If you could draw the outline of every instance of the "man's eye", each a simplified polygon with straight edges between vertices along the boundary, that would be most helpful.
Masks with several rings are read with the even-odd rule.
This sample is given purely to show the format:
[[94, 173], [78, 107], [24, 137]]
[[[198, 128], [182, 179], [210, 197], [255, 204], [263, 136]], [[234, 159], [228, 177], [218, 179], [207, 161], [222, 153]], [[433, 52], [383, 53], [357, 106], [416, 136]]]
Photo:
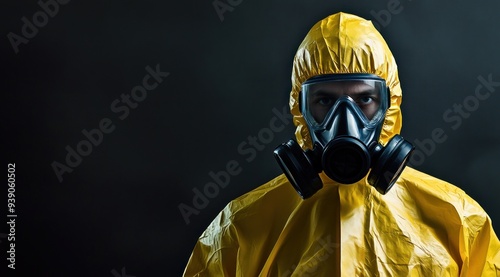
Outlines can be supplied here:
[[364, 97], [362, 97], [358, 99], [357, 103], [361, 105], [366, 105], [370, 104], [374, 101], [372, 97], [366, 96]]
[[326, 106], [331, 106], [333, 104], [333, 100], [331, 98], [325, 97], [318, 100], [319, 105], [320, 104]]

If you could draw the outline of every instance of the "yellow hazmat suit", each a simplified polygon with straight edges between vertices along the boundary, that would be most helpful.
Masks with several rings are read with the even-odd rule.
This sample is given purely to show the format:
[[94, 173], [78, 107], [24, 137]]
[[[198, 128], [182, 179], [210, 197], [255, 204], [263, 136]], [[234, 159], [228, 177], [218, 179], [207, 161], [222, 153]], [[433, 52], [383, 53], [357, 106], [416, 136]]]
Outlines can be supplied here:
[[[308, 199], [302, 200], [283, 174], [229, 203], [212, 222], [198, 240], [184, 272], [185, 276], [409, 276], [500, 276], [500, 243], [492, 228], [490, 218], [478, 204], [459, 188], [411, 168], [407, 167], [391, 190], [385, 195], [378, 193], [365, 179], [353, 185], [341, 185], [320, 174], [324, 187]], [[401, 129], [401, 90], [395, 61], [387, 45], [370, 21], [345, 13], [338, 13], [325, 18], [313, 26], [300, 46], [294, 59], [290, 103], [296, 129], [296, 138], [303, 148], [311, 148], [311, 137], [298, 106], [298, 98], [302, 82], [316, 75], [338, 73], [373, 73], [385, 79], [391, 94], [391, 105], [387, 112], [380, 140], [383, 145]]]

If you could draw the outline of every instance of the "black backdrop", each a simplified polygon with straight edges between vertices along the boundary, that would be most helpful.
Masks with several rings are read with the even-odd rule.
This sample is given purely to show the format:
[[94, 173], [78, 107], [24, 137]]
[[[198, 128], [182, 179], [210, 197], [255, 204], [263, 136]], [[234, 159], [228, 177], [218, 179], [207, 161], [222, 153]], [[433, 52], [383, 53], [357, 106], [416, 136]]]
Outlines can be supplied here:
[[[15, 208], [16, 270], [11, 272], [48, 276], [180, 276], [199, 235], [227, 202], [276, 176], [280, 171], [271, 154], [274, 147], [293, 136], [292, 123], [278, 116], [287, 105], [292, 57], [303, 37], [315, 22], [336, 11], [351, 12], [373, 20], [389, 44], [398, 63], [403, 91], [404, 138], [419, 143], [420, 157], [412, 161], [414, 167], [459, 186], [480, 203], [490, 215], [496, 228], [500, 229], [499, 187], [497, 176], [500, 165], [499, 87], [500, 73], [498, 1], [434, 1], [424, 0], [350, 1], [263, 1], [227, 0], [198, 2], [128, 1], [11, 1], [2, 2], [2, 104], [3, 167], [6, 175], [8, 163], [16, 164]], [[0, 227], [1, 270], [7, 269], [10, 227], [3, 223]], [[233, 174], [219, 180], [225, 187], [209, 191], [211, 198], [198, 200], [196, 191], [202, 191], [229, 166]], [[5, 176], [2, 192], [2, 216], [7, 222], [8, 181]], [[186, 222], [178, 207], [192, 206], [195, 197], [198, 207]], [[284, 129], [269, 129], [272, 118], [280, 121]], [[79, 157], [73, 156], [66, 160], [70, 148], [84, 153]], [[154, 76], [146, 80], [149, 91], [139, 87], [147, 75]], [[443, 134], [431, 143], [436, 127]], [[85, 137], [85, 131], [93, 135], [93, 142]], [[169, 73], [150, 74], [151, 69]], [[43, 3], [52, 3], [44, 13]], [[54, 166], [58, 168], [62, 181], [58, 179]]]

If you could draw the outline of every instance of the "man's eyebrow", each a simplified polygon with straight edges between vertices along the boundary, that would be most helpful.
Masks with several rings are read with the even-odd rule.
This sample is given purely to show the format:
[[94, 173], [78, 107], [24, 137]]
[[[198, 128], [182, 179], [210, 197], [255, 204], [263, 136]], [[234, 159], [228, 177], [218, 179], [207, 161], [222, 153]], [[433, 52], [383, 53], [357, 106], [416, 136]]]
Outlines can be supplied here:
[[329, 96], [336, 95], [339, 93], [335, 92], [330, 92], [323, 90], [319, 90], [314, 92], [313, 91], [313, 96]]
[[352, 92], [352, 94], [359, 95], [371, 95], [378, 94], [376, 89], [372, 88], [368, 89], [362, 90], [358, 92]]

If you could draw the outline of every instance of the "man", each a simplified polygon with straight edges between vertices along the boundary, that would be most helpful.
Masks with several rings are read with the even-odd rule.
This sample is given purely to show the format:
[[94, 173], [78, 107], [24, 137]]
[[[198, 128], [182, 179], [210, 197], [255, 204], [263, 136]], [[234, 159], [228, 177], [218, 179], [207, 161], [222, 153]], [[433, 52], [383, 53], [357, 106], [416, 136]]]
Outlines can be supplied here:
[[500, 243], [491, 226], [490, 218], [480, 206], [460, 189], [450, 184], [405, 166], [414, 147], [398, 135], [401, 128], [401, 90], [395, 61], [385, 41], [369, 21], [347, 13], [337, 13], [322, 20], [313, 26], [298, 49], [293, 65], [290, 105], [296, 127], [296, 139], [280, 146], [275, 151], [275, 155], [285, 174], [230, 202], [199, 238], [185, 270], [184, 276], [500, 276]]

